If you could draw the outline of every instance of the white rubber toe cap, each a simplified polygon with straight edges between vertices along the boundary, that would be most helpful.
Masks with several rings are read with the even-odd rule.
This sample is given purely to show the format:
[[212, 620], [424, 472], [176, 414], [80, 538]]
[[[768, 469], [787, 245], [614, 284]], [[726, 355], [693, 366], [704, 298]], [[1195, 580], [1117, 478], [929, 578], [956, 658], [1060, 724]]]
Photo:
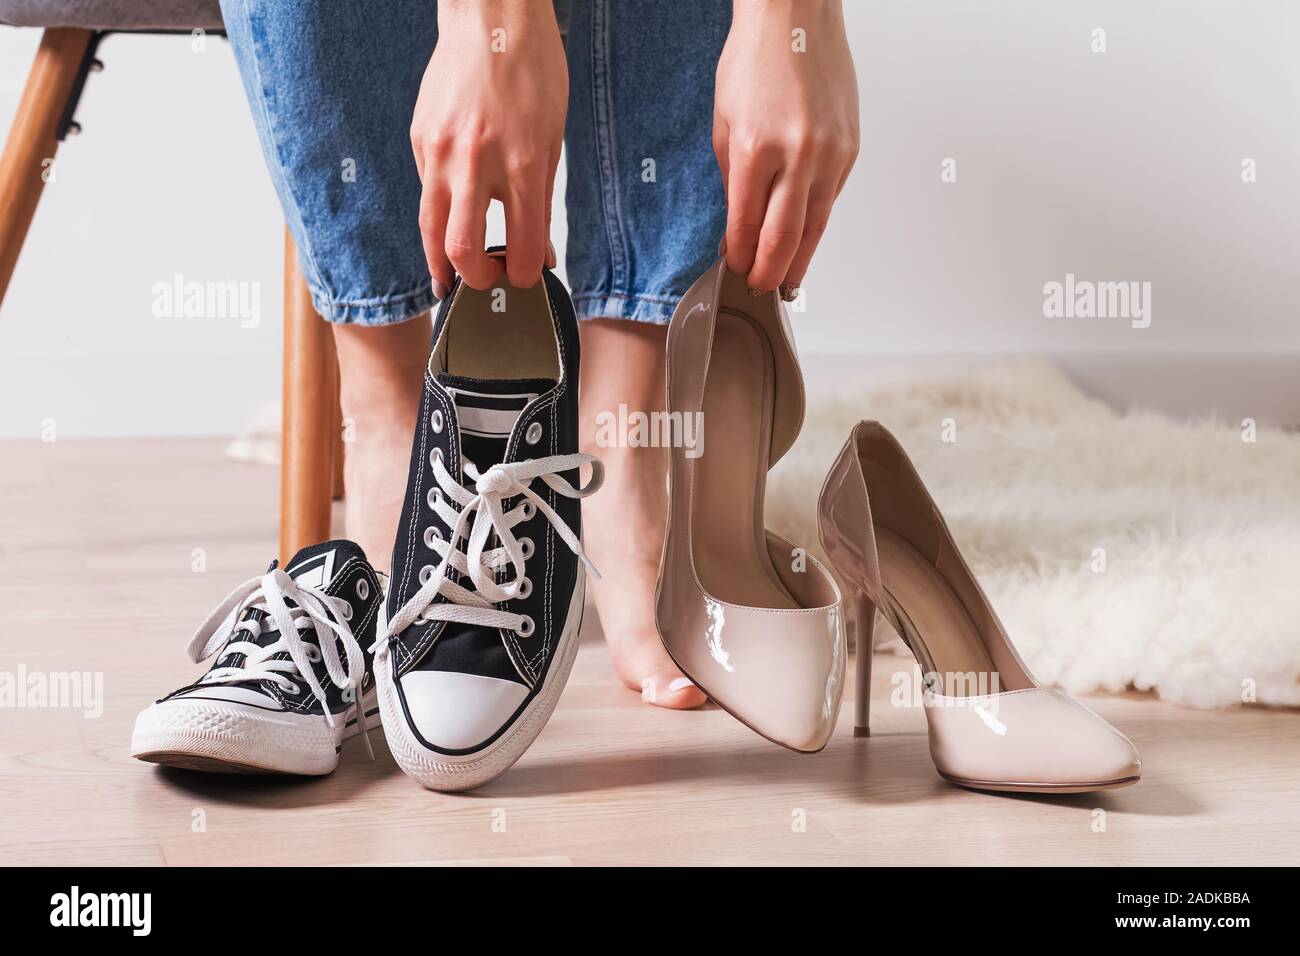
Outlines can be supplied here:
[[521, 683], [484, 676], [452, 672], [414, 670], [402, 676], [400, 682], [410, 718], [422, 738], [434, 747], [447, 750], [467, 750], [478, 746], [497, 733], [518, 709], [529, 693], [529, 688]]

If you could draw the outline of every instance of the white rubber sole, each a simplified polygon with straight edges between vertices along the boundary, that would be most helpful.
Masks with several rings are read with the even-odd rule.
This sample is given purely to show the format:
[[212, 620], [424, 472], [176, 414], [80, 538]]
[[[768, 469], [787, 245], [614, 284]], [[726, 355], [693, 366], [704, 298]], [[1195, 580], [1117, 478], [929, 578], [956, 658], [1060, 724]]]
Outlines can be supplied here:
[[442, 792], [464, 791], [485, 785], [505, 772], [520, 758], [540, 733], [552, 714], [566, 684], [578, 651], [585, 590], [585, 569], [579, 566], [577, 579], [558, 647], [541, 689], [510, 729], [486, 749], [467, 756], [446, 755], [426, 748], [407, 724], [396, 689], [393, 685], [387, 648], [382, 649], [376, 657], [375, 667], [380, 713], [389, 749], [398, 765], [406, 774], [426, 788]]
[[[132, 756], [143, 761], [194, 770], [222, 773], [274, 773], [304, 775], [327, 775], [337, 767], [342, 741], [361, 732], [356, 704], [332, 727], [322, 717], [262, 710], [217, 701], [180, 699], [153, 704], [137, 716], [132, 739]], [[374, 688], [361, 700], [365, 713], [373, 713], [377, 701]]]

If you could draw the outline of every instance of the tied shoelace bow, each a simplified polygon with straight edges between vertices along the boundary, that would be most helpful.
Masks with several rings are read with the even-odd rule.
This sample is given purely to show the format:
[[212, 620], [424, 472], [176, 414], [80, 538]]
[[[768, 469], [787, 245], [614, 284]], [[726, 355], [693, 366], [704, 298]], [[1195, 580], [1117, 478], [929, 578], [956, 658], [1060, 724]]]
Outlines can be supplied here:
[[[450, 530], [449, 541], [434, 537], [430, 543], [442, 558], [422, 586], [392, 618], [373, 646], [377, 653], [386, 648], [390, 640], [413, 623], [442, 620], [513, 630], [523, 635], [528, 616], [493, 608], [493, 603], [519, 598], [525, 581], [524, 548], [510, 529], [540, 512], [564, 542], [598, 580], [599, 573], [584, 552], [579, 539], [558, 514], [529, 485], [539, 478], [553, 491], [568, 498], [582, 499], [598, 490], [603, 480], [602, 462], [588, 454], [568, 454], [494, 465], [481, 474], [471, 462], [465, 461], [465, 475], [475, 481], [473, 494], [459, 483], [438, 458], [432, 464], [440, 495], [434, 502], [434, 511]], [[575, 487], [559, 474], [590, 463], [592, 476], [585, 486]], [[515, 577], [505, 582], [496, 581], [497, 569], [510, 565]], [[469, 578], [473, 591], [450, 579], [449, 569]], [[503, 510], [503, 500], [520, 495], [522, 502], [508, 511]], [[501, 546], [487, 550], [490, 535], [496, 534]], [[468, 546], [462, 551], [457, 545], [465, 537]], [[459, 511], [447, 503], [448, 498], [459, 506]], [[434, 603], [441, 594], [447, 601]]]
[[[365, 664], [364, 654], [348, 623], [352, 608], [346, 600], [328, 595], [321, 590], [294, 581], [279, 567], [238, 585], [205, 620], [187, 646], [190, 657], [197, 663], [221, 652], [217, 662], [235, 653], [246, 656], [242, 666], [215, 667], [199, 683], [223, 683], [241, 680], [270, 680], [291, 693], [298, 691], [293, 677], [301, 677], [320, 702], [329, 726], [336, 726], [326, 702], [326, 694], [311, 665], [323, 660], [329, 680], [344, 692], [345, 699], [357, 704], [357, 717], [369, 756], [373, 759], [362, 699]], [[278, 630], [279, 639], [265, 646], [254, 643], [259, 634]], [[240, 619], [248, 609], [264, 611], [270, 618]], [[299, 631], [315, 630], [319, 643], [304, 642]], [[341, 642], [347, 659], [345, 668], [336, 644]], [[275, 658], [283, 651], [290, 659]]]

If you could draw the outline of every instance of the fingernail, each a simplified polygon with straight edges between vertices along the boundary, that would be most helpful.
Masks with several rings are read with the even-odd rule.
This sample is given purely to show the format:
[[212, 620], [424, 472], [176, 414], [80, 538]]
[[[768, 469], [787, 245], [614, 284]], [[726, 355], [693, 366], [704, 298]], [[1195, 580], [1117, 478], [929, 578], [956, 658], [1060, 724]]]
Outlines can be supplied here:
[[441, 300], [446, 299], [450, 290], [439, 281], [435, 279], [433, 282], [433, 291], [436, 299]]
[[669, 692], [676, 692], [695, 685], [689, 678], [681, 677], [672, 681], [668, 686]]
[[751, 288], [748, 290], [751, 297], [758, 298], [764, 296], [768, 293], [763, 290], [755, 289]]
[[555, 268], [557, 264], [557, 254], [554, 246], [552, 242], [548, 240], [548, 253], [547, 262], [548, 268]]
[[720, 241], [718, 247], [718, 255], [721, 257], [725, 257], [726, 253], [726, 239], [725, 234]]
[[780, 287], [780, 296], [783, 301], [788, 302], [792, 302], [798, 297], [800, 290], [800, 285], [797, 283], [783, 283]]

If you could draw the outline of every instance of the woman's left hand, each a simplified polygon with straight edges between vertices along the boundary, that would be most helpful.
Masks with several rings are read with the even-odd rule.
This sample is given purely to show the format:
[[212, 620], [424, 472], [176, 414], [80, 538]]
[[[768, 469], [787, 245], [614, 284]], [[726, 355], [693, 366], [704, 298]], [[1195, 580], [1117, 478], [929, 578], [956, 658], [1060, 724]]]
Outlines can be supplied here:
[[728, 205], [725, 253], [730, 270], [747, 275], [750, 288], [760, 292], [781, 288], [783, 298], [792, 298], [804, 275], [859, 149], [859, 127], [857, 83], [839, 0], [735, 0], [733, 22], [717, 68], [713, 139]]

